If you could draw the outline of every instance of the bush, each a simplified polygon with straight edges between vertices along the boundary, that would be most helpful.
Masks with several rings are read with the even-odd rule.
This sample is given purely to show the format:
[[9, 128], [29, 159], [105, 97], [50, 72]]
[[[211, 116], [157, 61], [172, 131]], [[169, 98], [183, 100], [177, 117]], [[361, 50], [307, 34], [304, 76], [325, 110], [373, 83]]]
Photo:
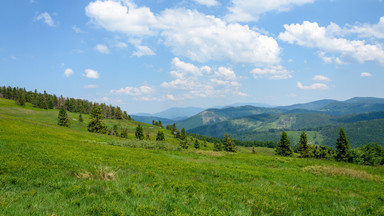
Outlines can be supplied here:
[[349, 162], [357, 163], [358, 164], [375, 166], [380, 165], [384, 165], [384, 147], [379, 145], [377, 143], [373, 144], [367, 144], [359, 148], [351, 150], [351, 154], [349, 160]]

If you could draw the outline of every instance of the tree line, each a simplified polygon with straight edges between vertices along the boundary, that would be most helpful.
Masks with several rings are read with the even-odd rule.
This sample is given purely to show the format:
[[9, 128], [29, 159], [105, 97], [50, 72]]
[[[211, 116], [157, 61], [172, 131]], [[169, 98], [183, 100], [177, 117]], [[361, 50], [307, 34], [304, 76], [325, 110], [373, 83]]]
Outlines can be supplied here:
[[104, 117], [108, 119], [120, 119], [133, 120], [130, 115], [128, 115], [126, 111], [122, 111], [120, 107], [117, 107], [103, 103], [101, 104], [82, 99], [68, 98], [69, 97], [64, 98], [63, 96], [57, 96], [53, 94], [48, 94], [45, 90], [42, 94], [35, 89], [35, 91], [28, 91], [24, 88], [12, 87], [8, 86], [8, 87], [2, 86], [4, 87], [0, 87], [0, 97], [7, 99], [13, 100], [19, 105], [23, 106], [27, 103], [31, 103], [36, 107], [44, 109], [59, 109], [63, 106], [66, 111], [73, 112], [77, 113], [90, 114], [94, 106], [100, 106], [102, 110]]
[[[336, 141], [335, 150], [326, 146], [321, 146], [309, 144], [305, 131], [301, 133], [299, 142], [297, 146], [297, 152], [301, 158], [312, 158], [335, 159], [341, 161], [360, 164], [367, 165], [384, 165], [384, 147], [377, 144], [366, 144], [359, 148], [351, 149], [345, 132], [343, 128], [340, 128], [339, 135]], [[287, 156], [292, 156], [294, 151], [291, 146], [287, 133], [283, 130], [280, 141], [277, 144], [275, 151], [276, 155]]]

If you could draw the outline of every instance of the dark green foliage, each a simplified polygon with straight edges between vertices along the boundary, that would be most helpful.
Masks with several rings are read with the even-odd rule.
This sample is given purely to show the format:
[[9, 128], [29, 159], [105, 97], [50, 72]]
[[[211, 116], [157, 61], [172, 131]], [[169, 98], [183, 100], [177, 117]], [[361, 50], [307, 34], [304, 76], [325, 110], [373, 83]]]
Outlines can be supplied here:
[[196, 149], [200, 149], [200, 143], [197, 138], [196, 140], [195, 138], [194, 145], [195, 150]]
[[119, 129], [118, 131], [118, 127], [115, 123], [115, 125], [113, 125], [113, 132], [115, 136], [120, 136]]
[[313, 146], [309, 149], [313, 151], [309, 151], [308, 153], [308, 157], [312, 157], [322, 159], [329, 159], [334, 157], [335, 155], [335, 151], [333, 149], [323, 145], [319, 146], [315, 145], [317, 146]]
[[21, 90], [23, 89], [19, 89], [18, 92], [17, 96], [16, 103], [17, 104], [21, 106], [24, 106], [26, 102], [25, 93]]
[[64, 106], [61, 106], [58, 116], [58, 125], [61, 126], [70, 127], [70, 121], [68, 116], [65, 110]]
[[189, 145], [188, 144], [188, 140], [186, 139], [184, 140], [180, 140], [180, 147], [184, 149], [188, 149]]
[[290, 141], [286, 132], [284, 131], [283, 130], [281, 137], [280, 141], [279, 141], [275, 150], [275, 152], [277, 155], [286, 156], [291, 156], [293, 153], [290, 143]]
[[234, 141], [231, 137], [230, 138], [227, 132], [224, 136], [223, 145], [223, 150], [229, 152], [236, 152], [236, 147]]
[[219, 142], [214, 142], [213, 147], [213, 151], [222, 151], [222, 144]]
[[185, 128], [182, 128], [180, 136], [181, 141], [182, 140], [187, 140], [187, 136]]
[[350, 146], [343, 128], [340, 128], [339, 137], [337, 140], [336, 147], [336, 160], [341, 161], [348, 161], [348, 160], [350, 156]]
[[378, 165], [384, 165], [384, 147], [379, 145], [377, 143], [373, 144], [367, 144], [361, 147], [356, 149], [352, 149], [351, 152], [349, 161], [355, 163], [365, 165], [377, 166]]
[[79, 122], [83, 122], [84, 120], [81, 113], [79, 115]]
[[113, 128], [110, 128], [108, 135], [113, 136], [115, 135], [114, 132]]
[[88, 131], [93, 133], [97, 133], [106, 134], [107, 132], [107, 127], [104, 123], [103, 121], [104, 117], [102, 109], [100, 106], [94, 106], [90, 114], [90, 120], [88, 124]]
[[156, 141], [165, 141], [165, 139], [164, 132], [162, 131], [158, 131], [156, 137]]
[[254, 147], [252, 147], [252, 154], [256, 154], [256, 152]]
[[306, 133], [303, 131], [300, 136], [300, 140], [298, 146], [298, 152], [300, 155], [300, 157], [305, 158], [310, 157], [309, 152], [310, 149], [309, 148], [307, 137]]
[[140, 140], [144, 140], [144, 135], [142, 126], [140, 124], [136, 127], [135, 136], [136, 138]]
[[120, 135], [120, 137], [124, 138], [128, 138], [128, 129], [124, 127], [124, 129], [123, 127]]

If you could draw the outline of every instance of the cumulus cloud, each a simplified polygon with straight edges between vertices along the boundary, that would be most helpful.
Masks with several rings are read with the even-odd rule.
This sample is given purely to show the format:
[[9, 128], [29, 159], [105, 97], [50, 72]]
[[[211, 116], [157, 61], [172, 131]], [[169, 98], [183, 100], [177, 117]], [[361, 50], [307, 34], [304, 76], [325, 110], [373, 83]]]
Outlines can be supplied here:
[[325, 90], [329, 88], [326, 84], [322, 83], [315, 83], [311, 85], [307, 86], [304, 86], [301, 82], [297, 82], [297, 87], [301, 89], [308, 90], [316, 90], [318, 89]]
[[295, 6], [299, 6], [310, 3], [312, 3], [316, 0], [260, 0], [256, 1], [244, 0], [231, 0], [232, 6], [227, 9], [231, 12], [226, 18], [230, 21], [238, 21], [242, 22], [257, 21], [260, 15], [267, 12], [272, 11], [283, 12], [291, 10]]
[[376, 24], [370, 25], [372, 24], [363, 24], [351, 26], [351, 28], [345, 31], [348, 33], [355, 33], [361, 36], [362, 37], [371, 37], [375, 38], [384, 39], [384, 17], [381, 17], [378, 23]]
[[48, 25], [52, 27], [56, 26], [55, 25], [55, 23], [51, 16], [50, 17], [49, 13], [45, 12], [40, 14], [35, 18], [38, 22], [39, 21], [41, 20], [42, 21]]
[[232, 69], [225, 67], [221, 67], [215, 68], [207, 66], [198, 67], [190, 63], [186, 63], [178, 58], [174, 58], [172, 62], [172, 67], [173, 69], [170, 73], [174, 80], [162, 83], [161, 86], [166, 89], [173, 89], [178, 90], [178, 93], [183, 96], [171, 95], [166, 98], [172, 100], [174, 100], [198, 97], [225, 96], [225, 95], [246, 96], [246, 94], [240, 91], [239, 88], [241, 86], [235, 73]]
[[73, 70], [69, 68], [68, 68], [64, 70], [64, 74], [67, 78], [68, 77], [74, 74]]
[[363, 72], [359, 75], [362, 77], [370, 77], [373, 75], [371, 73], [367, 72]]
[[109, 54], [110, 52], [107, 46], [103, 44], [97, 44], [94, 49], [99, 52], [105, 54]]
[[124, 88], [122, 88], [118, 90], [111, 90], [111, 93], [116, 94], [123, 94], [127, 95], [134, 96], [148, 95], [153, 93], [154, 91], [154, 89], [153, 88], [149, 86], [144, 85], [139, 87], [134, 87], [128, 86]]
[[379, 44], [366, 44], [366, 42], [362, 40], [350, 40], [343, 38], [339, 38], [335, 35], [342, 31], [336, 24], [332, 23], [327, 27], [321, 27], [315, 22], [304, 21], [302, 24], [298, 24], [284, 25], [286, 31], [281, 33], [278, 38], [289, 43], [311, 48], [317, 48], [325, 52], [336, 53], [340, 55], [340, 58], [335, 58], [325, 57], [325, 53], [322, 53], [324, 62], [344, 63], [343, 59], [355, 61], [360, 63], [371, 62], [376, 62], [384, 65], [384, 52], [383, 47]]
[[131, 39], [130, 42], [137, 50], [133, 52], [133, 56], [141, 57], [142, 56], [149, 56], [156, 55], [154, 51], [147, 46], [145, 46], [141, 45], [141, 41], [139, 40], [135, 40]]
[[[277, 42], [274, 38], [266, 36], [247, 26], [234, 23], [228, 23], [221, 19], [203, 14], [195, 10], [179, 9], [167, 9], [155, 15], [147, 7], [139, 7], [126, 1], [97, 1], [89, 4], [86, 8], [86, 13], [91, 19], [94, 24], [103, 28], [109, 31], [124, 33], [131, 37], [138, 36], [149, 36], [154, 35], [162, 37], [162, 42], [176, 55], [186, 57], [194, 61], [203, 62], [214, 60], [228, 60], [237, 63], [243, 63], [259, 65], [266, 65], [279, 63], [280, 49]], [[151, 53], [149, 47], [143, 47], [140, 53]]]
[[85, 72], [84, 76], [88, 78], [94, 79], [98, 79], [99, 78], [99, 74], [98, 72], [91, 69], [86, 69]]
[[214, 6], [218, 6], [220, 3], [218, 1], [214, 0], [192, 0], [198, 4], [204, 5], [210, 7]]
[[96, 1], [88, 4], [86, 8], [86, 15], [91, 18], [91, 21], [95, 24], [113, 32], [120, 32], [132, 35], [146, 35], [153, 34], [153, 31], [151, 29], [156, 23], [155, 15], [151, 12], [149, 8], [145, 7], [138, 7], [133, 3], [129, 1]]
[[288, 79], [292, 78], [291, 72], [284, 68], [283, 66], [279, 65], [276, 65], [265, 68], [261, 69], [262, 68], [257, 68], [251, 71], [251, 73], [255, 79], [262, 79], [264, 78], [274, 80]]
[[325, 76], [321, 75], [316, 75], [311, 79], [315, 81], [330, 82], [331, 80], [331, 79]]

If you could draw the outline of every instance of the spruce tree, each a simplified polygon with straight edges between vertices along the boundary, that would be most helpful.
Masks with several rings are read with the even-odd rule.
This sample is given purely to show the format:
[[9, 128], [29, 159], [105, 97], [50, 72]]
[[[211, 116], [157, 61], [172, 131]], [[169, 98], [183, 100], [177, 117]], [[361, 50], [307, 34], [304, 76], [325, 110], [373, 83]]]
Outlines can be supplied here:
[[222, 144], [220, 143], [215, 142], [213, 145], [213, 151], [222, 151]]
[[108, 131], [107, 127], [102, 120], [104, 119], [103, 110], [100, 106], [93, 106], [90, 115], [90, 120], [88, 124], [88, 131], [90, 132], [97, 133], [106, 134]]
[[337, 140], [336, 147], [336, 160], [341, 161], [346, 161], [349, 159], [350, 155], [350, 146], [343, 128], [340, 128], [339, 137]]
[[283, 130], [282, 135], [280, 141], [279, 141], [275, 150], [275, 152], [277, 155], [286, 156], [291, 156], [293, 153], [290, 143], [290, 141], [286, 132], [284, 131]]
[[224, 151], [231, 152], [236, 152], [236, 147], [234, 142], [232, 138], [230, 137], [229, 136], [227, 132], [224, 136], [223, 147]]
[[123, 138], [128, 138], [128, 132], [127, 128], [122, 128], [122, 130], [120, 136]]
[[113, 125], [113, 131], [115, 136], [120, 136], [120, 134], [118, 130], [118, 126], [116, 125], [117, 124]]
[[200, 144], [198, 140], [199, 139], [195, 139], [194, 146], [195, 149], [200, 149]]
[[136, 127], [135, 136], [136, 138], [140, 140], [144, 140], [144, 135], [142, 126], [140, 124]]
[[156, 141], [164, 141], [165, 139], [164, 133], [162, 131], [158, 131], [156, 138]]
[[187, 136], [185, 128], [182, 128], [180, 136], [181, 141], [182, 140], [186, 140], [187, 138]]
[[79, 115], [79, 122], [83, 122], [84, 120], [81, 113]]
[[61, 106], [58, 116], [58, 125], [68, 127], [70, 126], [70, 121], [67, 114], [65, 108], [64, 110], [64, 106]]
[[309, 147], [307, 139], [307, 136], [305, 132], [303, 131], [300, 136], [300, 140], [298, 146], [298, 152], [300, 155], [300, 157], [305, 158], [309, 157]]

